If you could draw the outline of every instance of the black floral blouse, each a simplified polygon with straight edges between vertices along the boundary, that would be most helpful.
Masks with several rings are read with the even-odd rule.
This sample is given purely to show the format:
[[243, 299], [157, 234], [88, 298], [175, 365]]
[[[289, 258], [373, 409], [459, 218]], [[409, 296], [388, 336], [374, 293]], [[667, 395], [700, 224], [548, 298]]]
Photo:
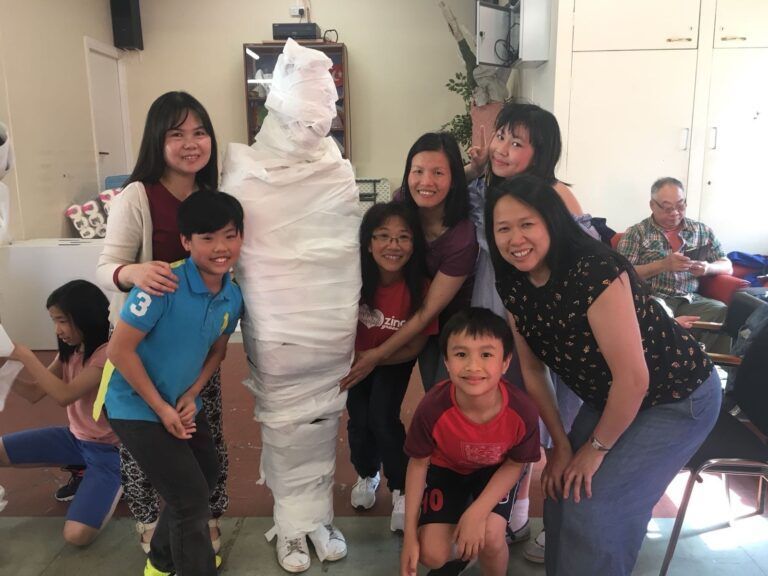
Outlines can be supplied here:
[[[507, 274], [497, 279], [497, 288], [505, 306], [513, 316], [518, 330], [537, 357], [552, 369], [587, 404], [599, 410], [604, 408], [613, 377], [607, 364], [598, 347], [587, 318], [587, 310], [594, 301], [627, 267], [622, 261], [610, 255], [587, 255], [579, 257], [567, 275], [558, 282], [553, 277], [543, 287], [536, 287], [524, 276]], [[712, 363], [689, 332], [681, 327], [650, 297], [639, 286], [639, 280], [633, 279], [631, 285], [650, 380], [648, 393], [642, 404], [641, 409], [682, 399], [691, 394], [711, 373]]]

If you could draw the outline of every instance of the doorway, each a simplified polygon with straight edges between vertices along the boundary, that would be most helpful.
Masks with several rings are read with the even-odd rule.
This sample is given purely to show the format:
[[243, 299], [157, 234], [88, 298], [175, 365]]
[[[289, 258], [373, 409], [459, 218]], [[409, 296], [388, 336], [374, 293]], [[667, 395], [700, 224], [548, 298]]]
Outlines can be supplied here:
[[128, 114], [126, 75], [123, 63], [120, 60], [120, 51], [111, 46], [86, 37], [85, 44], [87, 71], [97, 171], [98, 189], [103, 190], [105, 178], [109, 176], [128, 174], [133, 162], [131, 156], [130, 129]]

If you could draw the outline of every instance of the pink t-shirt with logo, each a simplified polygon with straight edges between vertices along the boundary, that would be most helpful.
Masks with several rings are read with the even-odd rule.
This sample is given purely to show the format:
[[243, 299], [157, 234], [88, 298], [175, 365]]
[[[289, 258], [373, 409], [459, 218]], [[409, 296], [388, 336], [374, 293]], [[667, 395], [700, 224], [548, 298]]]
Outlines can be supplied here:
[[[377, 347], [394, 334], [410, 317], [410, 295], [404, 279], [387, 286], [379, 286], [374, 296], [374, 305], [372, 309], [364, 303], [360, 304], [355, 347], [355, 351], [363, 351]], [[430, 336], [438, 333], [438, 322], [436, 317], [421, 333]], [[428, 290], [429, 284], [425, 283], [424, 294]]]
[[[69, 429], [76, 438], [83, 441], [115, 445], [119, 444], [119, 440], [112, 430], [103, 414], [100, 417], [98, 421], [94, 421], [92, 415], [93, 405], [98, 392], [98, 385], [90, 391], [67, 407], [67, 413], [70, 425]], [[107, 344], [104, 344], [95, 350], [83, 366], [83, 352], [74, 352], [67, 362], [62, 364], [62, 372], [64, 383], [71, 383], [86, 367], [103, 368], [107, 360]]]

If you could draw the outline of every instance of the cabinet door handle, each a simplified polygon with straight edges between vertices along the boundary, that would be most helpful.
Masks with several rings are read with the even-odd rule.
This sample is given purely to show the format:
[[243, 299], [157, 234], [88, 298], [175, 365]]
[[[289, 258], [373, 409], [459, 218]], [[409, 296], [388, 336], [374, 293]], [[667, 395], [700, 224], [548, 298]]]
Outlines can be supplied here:
[[718, 131], [717, 127], [711, 127], [710, 129], [709, 140], [709, 147], [711, 150], [715, 150], [717, 146], [717, 139]]
[[688, 128], [682, 128], [680, 135], [680, 150], [686, 150], [688, 149], [690, 129]]
[[744, 36], [722, 36], [720, 41], [746, 41], [748, 37]]
[[677, 42], [691, 42], [694, 40], [690, 37], [671, 37], [666, 39], [666, 42], [670, 43]]
[[107, 156], [111, 154], [108, 152], [103, 151], [99, 151], [98, 154], [102, 156]]

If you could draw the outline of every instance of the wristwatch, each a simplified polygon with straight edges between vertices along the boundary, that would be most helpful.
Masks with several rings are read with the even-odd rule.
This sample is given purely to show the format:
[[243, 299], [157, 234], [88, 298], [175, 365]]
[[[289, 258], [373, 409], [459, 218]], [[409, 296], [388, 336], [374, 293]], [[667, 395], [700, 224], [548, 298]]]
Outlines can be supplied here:
[[608, 452], [612, 449], [605, 445], [596, 438], [596, 436], [592, 435], [590, 441], [591, 447], [598, 451], [603, 452]]

